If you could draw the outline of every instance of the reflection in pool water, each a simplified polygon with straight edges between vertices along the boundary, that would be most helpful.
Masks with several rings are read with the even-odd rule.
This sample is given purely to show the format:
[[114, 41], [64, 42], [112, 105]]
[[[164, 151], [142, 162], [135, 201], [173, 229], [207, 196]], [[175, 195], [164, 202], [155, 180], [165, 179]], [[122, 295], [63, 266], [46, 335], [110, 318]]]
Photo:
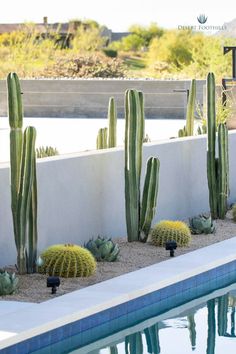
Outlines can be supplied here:
[[[142, 330], [124, 337], [119, 343], [115, 343], [109, 347], [101, 349], [96, 353], [127, 354], [142, 354], [146, 353], [157, 354], [187, 354], [193, 351], [196, 353], [219, 354], [225, 353], [232, 354], [236, 352], [235, 314], [236, 300], [236, 296], [232, 293], [227, 293], [224, 295], [207, 301], [206, 305], [202, 307], [192, 309], [180, 317], [164, 320]], [[91, 354], [96, 352], [90, 351]]]

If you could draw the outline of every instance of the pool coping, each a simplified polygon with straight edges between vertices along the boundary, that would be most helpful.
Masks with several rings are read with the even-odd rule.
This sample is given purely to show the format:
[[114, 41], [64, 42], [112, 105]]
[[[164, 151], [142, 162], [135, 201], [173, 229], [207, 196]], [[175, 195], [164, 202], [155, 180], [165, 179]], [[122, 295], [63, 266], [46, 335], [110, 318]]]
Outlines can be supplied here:
[[38, 304], [29, 305], [21, 309], [7, 314], [4, 320], [0, 321], [0, 350], [33, 337], [37, 336], [52, 330], [58, 328], [116, 306], [130, 301], [200, 274], [231, 262], [236, 261], [236, 237], [202, 248], [168, 260], [110, 279], [105, 281]]

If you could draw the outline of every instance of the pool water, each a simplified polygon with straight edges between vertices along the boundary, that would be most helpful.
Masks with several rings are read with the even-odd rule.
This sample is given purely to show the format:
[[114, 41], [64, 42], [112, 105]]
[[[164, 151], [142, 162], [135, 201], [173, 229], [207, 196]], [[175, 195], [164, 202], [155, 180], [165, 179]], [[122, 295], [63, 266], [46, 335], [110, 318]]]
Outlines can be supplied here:
[[[136, 324], [118, 331], [113, 331], [107, 336], [103, 337], [102, 334], [104, 330], [103, 326], [94, 329], [88, 333], [86, 331], [53, 345], [34, 352], [36, 354], [62, 353], [85, 354], [184, 354], [188, 354], [193, 352], [196, 354], [232, 354], [236, 353], [236, 317], [235, 313], [236, 303], [236, 283], [222, 289], [218, 290], [177, 307], [169, 309], [163, 313], [140, 322], [136, 314]], [[86, 343], [86, 345], [80, 346], [80, 343]], [[123, 324], [128, 320], [125, 317]], [[118, 320], [121, 324], [122, 317]], [[95, 341], [93, 338], [101, 338]]]

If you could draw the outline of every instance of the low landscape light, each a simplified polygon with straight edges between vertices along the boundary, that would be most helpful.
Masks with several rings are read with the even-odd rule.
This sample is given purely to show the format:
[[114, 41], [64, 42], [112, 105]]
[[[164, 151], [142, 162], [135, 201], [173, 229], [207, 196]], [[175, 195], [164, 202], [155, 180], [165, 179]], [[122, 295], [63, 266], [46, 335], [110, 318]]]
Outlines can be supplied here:
[[55, 276], [51, 276], [47, 278], [47, 287], [51, 287], [52, 288], [52, 292], [50, 293], [55, 294], [57, 290], [57, 286], [58, 288], [60, 284], [60, 278]]
[[174, 251], [177, 247], [177, 245], [176, 241], [170, 240], [169, 242], [168, 240], [165, 244], [165, 249], [169, 251], [170, 251], [170, 257], [174, 257]]

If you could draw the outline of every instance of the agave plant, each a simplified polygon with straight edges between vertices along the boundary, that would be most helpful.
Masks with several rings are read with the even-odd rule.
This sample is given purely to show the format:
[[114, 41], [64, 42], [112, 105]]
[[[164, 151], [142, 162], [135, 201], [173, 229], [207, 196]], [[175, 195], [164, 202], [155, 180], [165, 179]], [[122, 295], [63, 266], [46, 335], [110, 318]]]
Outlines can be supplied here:
[[1, 269], [0, 270], [0, 296], [4, 295], [8, 295], [12, 294], [16, 291], [18, 284], [18, 280], [20, 280], [16, 277], [15, 273], [10, 273]]
[[89, 240], [84, 246], [91, 252], [97, 261], [103, 261], [112, 262], [116, 261], [118, 255], [120, 251], [119, 245], [114, 243], [111, 239], [106, 238], [98, 236], [97, 239], [93, 240], [93, 239]]
[[206, 234], [213, 233], [215, 230], [215, 223], [210, 216], [202, 214], [196, 217], [190, 218], [189, 221], [191, 232], [193, 234], [202, 234], [202, 233]]

